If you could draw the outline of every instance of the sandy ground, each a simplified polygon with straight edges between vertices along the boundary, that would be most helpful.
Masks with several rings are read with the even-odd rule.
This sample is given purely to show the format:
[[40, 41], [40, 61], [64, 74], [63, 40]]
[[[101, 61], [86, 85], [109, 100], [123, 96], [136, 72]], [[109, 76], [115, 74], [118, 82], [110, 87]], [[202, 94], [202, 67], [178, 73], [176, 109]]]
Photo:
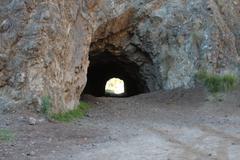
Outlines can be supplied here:
[[[84, 100], [91, 104], [92, 107], [86, 117], [80, 120], [67, 124], [42, 121], [41, 117], [26, 112], [22, 113], [11, 113], [0, 115], [0, 128], [8, 128], [16, 134], [15, 140], [7, 143], [0, 143], [0, 160], [105, 160], [240, 160], [240, 90], [218, 96], [214, 98], [201, 88], [196, 88], [189, 90], [176, 90], [172, 92], [158, 92], [140, 95], [128, 98], [97, 98], [85, 95]], [[34, 125], [29, 125], [27, 119], [32, 116], [41, 121]]]

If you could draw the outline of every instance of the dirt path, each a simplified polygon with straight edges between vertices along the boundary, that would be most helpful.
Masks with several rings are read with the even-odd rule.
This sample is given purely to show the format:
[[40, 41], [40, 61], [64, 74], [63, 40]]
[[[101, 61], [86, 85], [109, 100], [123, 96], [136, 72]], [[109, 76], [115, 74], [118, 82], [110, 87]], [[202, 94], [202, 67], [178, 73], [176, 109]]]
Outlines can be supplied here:
[[19, 114], [1, 115], [0, 127], [7, 127], [13, 130], [16, 134], [16, 140], [10, 143], [4, 143], [0, 144], [0, 160], [90, 160], [209, 160], [239, 160], [240, 154], [240, 91], [235, 91], [216, 99], [210, 98], [203, 89], [198, 88], [190, 90], [178, 90], [171, 92], [159, 92], [141, 95], [128, 98], [95, 98], [87, 95], [83, 98], [93, 106], [85, 118], [70, 124], [52, 123], [45, 121], [32, 126], [25, 122], [25, 117], [33, 115], [24, 113], [23, 116]]

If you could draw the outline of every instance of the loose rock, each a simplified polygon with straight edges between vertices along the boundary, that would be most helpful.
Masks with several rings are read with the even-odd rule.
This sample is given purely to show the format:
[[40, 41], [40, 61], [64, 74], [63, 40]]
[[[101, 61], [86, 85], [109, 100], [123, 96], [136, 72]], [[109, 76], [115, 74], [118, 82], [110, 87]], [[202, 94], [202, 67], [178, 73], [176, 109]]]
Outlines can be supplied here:
[[29, 119], [29, 125], [36, 125], [37, 120], [35, 118], [31, 117]]

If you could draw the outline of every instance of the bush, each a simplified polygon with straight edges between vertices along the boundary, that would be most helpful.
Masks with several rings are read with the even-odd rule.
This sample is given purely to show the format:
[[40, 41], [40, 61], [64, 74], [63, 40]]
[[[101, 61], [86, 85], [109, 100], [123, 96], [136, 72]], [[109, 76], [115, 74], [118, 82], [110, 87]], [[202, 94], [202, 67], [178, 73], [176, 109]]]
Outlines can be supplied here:
[[200, 72], [197, 74], [197, 78], [207, 87], [209, 91], [214, 93], [223, 91], [227, 91], [231, 90], [235, 88], [238, 82], [238, 80], [236, 76], [231, 74], [220, 75], [212, 74], [205, 72]]
[[87, 111], [90, 107], [90, 105], [84, 102], [80, 102], [80, 105], [76, 108], [70, 111], [63, 113], [59, 113], [50, 115], [50, 117], [53, 121], [54, 120], [61, 122], [70, 122], [76, 119], [81, 118], [85, 115]]

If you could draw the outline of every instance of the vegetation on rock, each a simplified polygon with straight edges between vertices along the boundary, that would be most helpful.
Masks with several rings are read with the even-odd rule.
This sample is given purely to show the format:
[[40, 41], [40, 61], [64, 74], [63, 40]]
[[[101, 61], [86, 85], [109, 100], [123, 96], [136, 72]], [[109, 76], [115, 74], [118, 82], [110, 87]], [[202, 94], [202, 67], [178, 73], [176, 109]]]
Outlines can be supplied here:
[[86, 111], [90, 108], [90, 105], [88, 103], [81, 101], [79, 106], [72, 110], [65, 112], [57, 113], [53, 113], [52, 110], [52, 101], [50, 96], [45, 96], [43, 97], [42, 98], [42, 110], [41, 108], [42, 113], [48, 117], [48, 119], [61, 122], [70, 122], [76, 119], [81, 118], [85, 115]]
[[50, 96], [46, 96], [42, 97], [42, 108], [41, 109], [42, 113], [47, 114], [49, 113], [52, 106], [52, 104]]
[[81, 118], [85, 115], [87, 111], [90, 107], [90, 105], [88, 103], [84, 102], [81, 101], [79, 106], [76, 108], [70, 111], [62, 113], [59, 113], [51, 114], [50, 117], [53, 121], [54, 120], [61, 122], [70, 122], [76, 119]]
[[237, 76], [230, 74], [221, 75], [213, 74], [208, 73], [204, 71], [202, 71], [197, 74], [198, 81], [199, 80], [207, 87], [210, 92], [215, 93], [224, 91], [228, 91], [233, 89], [237, 86], [238, 82], [238, 80]]

